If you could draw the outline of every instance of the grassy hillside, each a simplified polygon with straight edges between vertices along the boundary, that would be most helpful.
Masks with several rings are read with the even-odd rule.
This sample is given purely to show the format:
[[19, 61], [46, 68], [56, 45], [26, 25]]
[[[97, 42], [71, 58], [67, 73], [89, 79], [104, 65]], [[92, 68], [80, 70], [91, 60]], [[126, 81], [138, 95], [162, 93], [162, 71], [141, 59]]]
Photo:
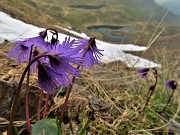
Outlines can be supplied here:
[[[79, 30], [88, 33], [88, 27], [92, 25], [112, 25], [123, 26], [125, 25], [137, 27], [139, 31], [137, 31], [134, 33], [123, 32], [119, 33], [115, 32], [114, 34], [119, 35], [126, 35], [130, 36], [134, 41], [137, 36], [136, 36], [143, 28], [147, 20], [151, 15], [150, 24], [147, 28], [147, 32], [143, 35], [148, 39], [166, 12], [166, 9], [161, 7], [152, 0], [135, 0], [137, 1], [129, 0], [102, 0], [97, 2], [96, 0], [92, 0], [88, 2], [81, 0], [31, 0], [2, 0], [0, 3], [0, 10], [4, 11], [10, 14], [14, 17], [22, 20], [26, 22], [34, 24], [38, 26], [49, 27], [53, 27], [54, 24], [60, 25], [65, 27], [70, 26], [76, 30]], [[162, 36], [172, 35], [176, 34], [180, 32], [179, 28], [175, 26], [170, 25], [180, 25], [180, 17], [169, 12], [166, 16], [164, 20], [164, 25], [160, 26], [160, 30], [165, 25], [166, 31]], [[92, 32], [92, 34], [95, 34], [98, 38], [103, 39], [103, 36], [98, 33]]]
[[[141, 39], [140, 44], [146, 42], [150, 39], [158, 24], [163, 17], [166, 13], [168, 9], [161, 7], [156, 3], [152, 0], [110, 0], [112, 1], [106, 0], [102, 0], [97, 2], [96, 0], [87, 1], [81, 0], [34, 0], [28, 1], [30, 0], [24, 0], [20, 2], [34, 9], [34, 11], [38, 10], [38, 11], [55, 20], [52, 24], [57, 23], [63, 27], [67, 27], [69, 26], [76, 30], [84, 32], [89, 33], [88, 27], [92, 25], [107, 25], [126, 26], [130, 26], [137, 27], [137, 31], [131, 32], [133, 31], [112, 31], [113, 34], [123, 36], [127, 36], [131, 38], [131, 42], [136, 40], [136, 39], [143, 28], [147, 20], [151, 15], [150, 21], [147, 26], [144, 32]], [[180, 28], [178, 27], [180, 23], [180, 17], [169, 12], [164, 19], [163, 24], [159, 26], [158, 32], [164, 27], [166, 28], [160, 36], [164, 37], [175, 35], [180, 33]], [[94, 35], [100, 39], [104, 41], [104, 37], [99, 33], [91, 31], [91, 35]]]
[[1, 0], [0, 3], [0, 11], [2, 11], [8, 14], [14, 18], [21, 20], [27, 23], [35, 25], [40, 27], [49, 28], [54, 28], [58, 30], [60, 32], [62, 32], [67, 33], [62, 30], [54, 26], [55, 25], [60, 25], [61, 23], [49, 15], [45, 13], [47, 13], [48, 9], [44, 12], [35, 7], [37, 6], [33, 4], [30, 0], [29, 3], [26, 3], [20, 0]]
[[[135, 0], [137, 1], [129, 0], [112, 0], [110, 1], [106, 0], [102, 0], [97, 2], [96, 0], [92, 0], [87, 2], [82, 0], [65, 0], [67, 1], [61, 0], [33, 0], [31, 1], [27, 0], [23, 0], [23, 1], [44, 12], [49, 8], [50, 8], [46, 13], [53, 17], [54, 18], [58, 21], [66, 23], [70, 23], [70, 25], [77, 27], [84, 27], [80, 25], [93, 25], [90, 23], [97, 24], [101, 24], [103, 23], [117, 25], [125, 24], [126, 23], [131, 24], [132, 22], [143, 21], [147, 20], [147, 19], [152, 13], [152, 19], [155, 21], [159, 21], [165, 13], [167, 9], [161, 7], [152, 0]], [[169, 12], [164, 21], [164, 22], [172, 24], [178, 24], [179, 26], [180, 21], [180, 17]]]
[[5, 1], [7, 0], [3, 0], [1, 1], [0, 2], [0, 10], [9, 14], [13, 17], [17, 19], [19, 19], [28, 23], [34, 24], [38, 26], [40, 26], [42, 27], [44, 24], [46, 28], [47, 23], [48, 24], [56, 22], [50, 17], [42, 13], [42, 12], [35, 8], [30, 5], [27, 4], [22, 2], [23, 1], [15, 0], [11, 0]]

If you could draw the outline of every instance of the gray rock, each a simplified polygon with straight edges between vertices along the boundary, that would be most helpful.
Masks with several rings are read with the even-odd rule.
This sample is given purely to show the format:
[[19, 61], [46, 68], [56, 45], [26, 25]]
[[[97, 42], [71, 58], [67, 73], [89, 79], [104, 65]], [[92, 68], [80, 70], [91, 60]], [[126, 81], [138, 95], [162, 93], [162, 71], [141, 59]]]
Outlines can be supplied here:
[[0, 83], [0, 105], [1, 103], [0, 108], [1, 111], [0, 112], [0, 117], [6, 118], [9, 117], [9, 112], [11, 107], [12, 101], [13, 96], [16, 88], [15, 84], [11, 83], [1, 80]]
[[176, 121], [172, 119], [170, 119], [168, 125], [168, 126], [172, 131], [176, 133], [180, 133], [180, 123], [179, 123]]
[[111, 105], [107, 102], [101, 98], [99, 98], [93, 97], [90, 101], [90, 108], [95, 112], [108, 113], [110, 111], [111, 107]]
[[[15, 91], [17, 87], [17, 84], [15, 83], [11, 83], [7, 81], [0, 80], [0, 104], [1, 102], [0, 109], [0, 117], [7, 119], [9, 119], [11, 109], [12, 101], [13, 103], [13, 98]], [[36, 114], [38, 99], [39, 88], [34, 86], [30, 86], [29, 99], [29, 103], [30, 117]], [[21, 91], [19, 97], [17, 108], [15, 119], [16, 120], [25, 120], [25, 85], [22, 86]]]

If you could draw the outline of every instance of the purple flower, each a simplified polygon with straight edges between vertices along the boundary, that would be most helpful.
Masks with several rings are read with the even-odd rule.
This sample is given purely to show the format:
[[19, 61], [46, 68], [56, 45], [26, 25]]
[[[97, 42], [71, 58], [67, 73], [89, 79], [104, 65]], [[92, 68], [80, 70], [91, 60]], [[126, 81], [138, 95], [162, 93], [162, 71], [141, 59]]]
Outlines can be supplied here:
[[[104, 50], [100, 50], [97, 48], [95, 38], [90, 38], [89, 40], [85, 39], [81, 39], [76, 41], [75, 43], [80, 45], [78, 46], [77, 44], [77, 48], [79, 51], [79, 56], [83, 57], [84, 61], [83, 63], [85, 67], [88, 67], [93, 68], [94, 64], [99, 64], [99, 61], [103, 55], [103, 54], [100, 52]], [[91, 41], [91, 44], [89, 48], [87, 50], [88, 45]], [[84, 56], [84, 54], [86, 50], [86, 54]]]
[[[64, 58], [68, 59], [68, 62], [82, 66], [83, 60], [82, 61], [82, 56], [79, 55], [79, 50], [76, 49], [77, 47], [75, 43], [73, 42], [76, 40], [70, 40], [70, 36], [69, 38], [66, 37], [64, 41], [63, 40], [62, 44], [57, 44], [56, 46], [49, 50], [49, 54], [51, 54], [55, 55], [60, 58], [61, 58], [65, 59]], [[60, 55], [57, 54], [61, 53], [60, 54]]]
[[35, 37], [24, 39], [24, 43], [25, 41], [24, 45], [28, 47], [32, 46], [33, 45], [35, 47], [39, 47], [46, 48], [48, 45], [48, 43], [44, 41], [44, 39], [40, 36], [36, 36], [38, 37]]
[[17, 40], [16, 45], [12, 50], [8, 52], [8, 57], [14, 60], [18, 60], [17, 61], [18, 64], [26, 62], [24, 63], [27, 63], [28, 62], [30, 53], [31, 47], [28, 47], [24, 45], [24, 41], [18, 41]]
[[[53, 30], [48, 29], [44, 31], [41, 31], [39, 34], [39, 36], [34, 37], [21, 40], [23, 41], [25, 46], [29, 47], [33, 45], [35, 47], [43, 48], [42, 49], [43, 51], [47, 51], [47, 50], [51, 49], [51, 47], [55, 45], [59, 42], [58, 39], [58, 33], [56, 31], [54, 32], [51, 31]], [[51, 34], [52, 32], [53, 34], [50, 41], [48, 41], [44, 40], [46, 39], [48, 40], [47, 31], [50, 30]]]
[[47, 34], [47, 32], [46, 31], [42, 31], [41, 33], [40, 31], [40, 36], [35, 37], [31, 38], [23, 39], [20, 40], [15, 42], [15, 46], [16, 45], [12, 50], [8, 52], [8, 57], [14, 60], [18, 60], [17, 61], [19, 64], [24, 62], [27, 63], [29, 62], [30, 52], [32, 46], [35, 47], [47, 48], [45, 47], [49, 44], [45, 42], [44, 39]]
[[64, 80], [66, 80], [71, 83], [72, 83], [71, 78], [70, 80], [69, 75], [75, 76], [78, 77], [80, 76], [79, 72], [81, 71], [79, 70], [78, 69], [74, 67], [70, 64], [74, 59], [68, 56], [58, 56], [60, 57], [54, 56], [48, 56], [49, 60], [49, 62], [51, 66], [58, 74], [62, 74], [64, 76]]
[[[69, 84], [67, 83], [72, 83], [72, 81], [70, 77], [73, 76], [80, 77], [80, 73], [81, 71], [73, 66], [73, 64], [79, 65], [80, 66], [84, 66], [92, 68], [95, 64], [99, 64], [99, 61], [102, 55], [101, 50], [98, 49], [96, 45], [95, 38], [90, 38], [88, 41], [87, 39], [73, 40], [67, 37], [65, 39], [61, 44], [58, 39], [58, 34], [56, 30], [52, 29], [47, 29], [47, 30], [40, 32], [38, 36], [21, 40], [15, 42], [16, 46], [8, 53], [8, 57], [14, 60], [17, 60], [18, 63], [29, 63], [29, 58], [33, 59], [37, 56], [42, 52], [46, 51], [46, 54], [50, 55], [49, 56], [41, 57], [30, 66], [30, 73], [34, 72], [35, 70], [38, 75], [38, 82], [41, 88], [51, 94], [53, 94], [56, 88], [60, 86], [65, 87]], [[48, 32], [50, 32], [51, 36], [52, 36], [49, 41], [48, 38], [50, 37]], [[30, 54], [31, 49], [32, 47], [32, 53], [30, 57]]]
[[143, 69], [139, 69], [137, 72], [141, 77], [142, 78], [146, 78], [147, 76], [147, 74], [149, 70], [149, 68], [141, 68]]
[[169, 89], [175, 90], [177, 87], [177, 82], [174, 80], [170, 80], [166, 81], [166, 87]]
[[[30, 73], [33, 73], [34, 71], [37, 72], [38, 70], [37, 71], [37, 66], [38, 62], [36, 60], [30, 67]], [[39, 55], [39, 51], [36, 49], [32, 52], [31, 59], [31, 60], [35, 58], [35, 57]]]
[[[38, 63], [36, 60], [30, 67], [30, 73], [36, 72], [37, 74], [38, 72], [37, 67]], [[32, 60], [41, 53], [36, 49], [38, 48], [35, 48], [32, 53], [31, 57], [31, 61]], [[43, 58], [39, 58], [38, 61], [42, 63], [45, 62], [43, 63], [47, 63], [47, 61], [45, 57], [41, 57]]]
[[66, 87], [67, 85], [67, 81], [65, 80], [64, 79], [63, 75], [60, 74], [56, 74], [58, 73], [53, 70], [55, 69], [53, 69], [46, 64], [44, 63], [38, 63], [38, 82], [41, 88], [47, 92], [51, 94], [54, 94], [54, 92], [59, 86]]
[[62, 54], [60, 55], [71, 56], [75, 55], [80, 51], [76, 49], [77, 47], [74, 41], [76, 40], [71, 40], [69, 36], [68, 38], [66, 37], [64, 41], [63, 41], [61, 45], [58, 41], [57, 44], [55, 47], [51, 48], [51, 50], [50, 51], [56, 54], [57, 53], [61, 52]]

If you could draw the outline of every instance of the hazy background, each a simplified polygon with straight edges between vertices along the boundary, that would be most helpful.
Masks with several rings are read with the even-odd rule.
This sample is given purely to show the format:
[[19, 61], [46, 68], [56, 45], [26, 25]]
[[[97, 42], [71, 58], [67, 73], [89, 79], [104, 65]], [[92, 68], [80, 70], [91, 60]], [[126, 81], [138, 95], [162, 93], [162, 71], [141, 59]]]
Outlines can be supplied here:
[[156, 2], [160, 5], [169, 9], [174, 13], [178, 15], [180, 15], [180, 0], [155, 0], [155, 2]]

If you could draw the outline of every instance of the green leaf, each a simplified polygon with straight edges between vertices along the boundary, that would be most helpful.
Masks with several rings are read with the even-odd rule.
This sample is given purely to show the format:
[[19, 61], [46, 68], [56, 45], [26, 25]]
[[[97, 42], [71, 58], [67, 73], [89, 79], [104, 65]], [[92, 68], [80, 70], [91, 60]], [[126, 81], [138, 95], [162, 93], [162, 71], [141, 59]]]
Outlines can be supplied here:
[[86, 134], [87, 131], [86, 131], [88, 127], [89, 123], [90, 125], [91, 120], [88, 116], [88, 119], [84, 127], [84, 129], [83, 127], [80, 133], [80, 135], [82, 135]]
[[19, 135], [18, 131], [16, 126], [13, 126], [15, 134], [15, 135]]
[[44, 119], [43, 119], [39, 121], [32, 126], [32, 134], [35, 135], [57, 135], [58, 131], [58, 128], [56, 123], [56, 119], [46, 118]]

